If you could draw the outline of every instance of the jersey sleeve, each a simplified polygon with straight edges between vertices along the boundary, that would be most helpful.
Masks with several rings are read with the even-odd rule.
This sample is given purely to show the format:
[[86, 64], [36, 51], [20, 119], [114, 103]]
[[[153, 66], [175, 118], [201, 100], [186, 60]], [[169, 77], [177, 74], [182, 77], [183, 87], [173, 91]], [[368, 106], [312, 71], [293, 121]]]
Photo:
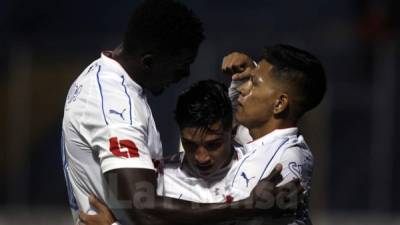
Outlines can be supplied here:
[[313, 157], [311, 151], [307, 148], [303, 148], [300, 146], [296, 145], [291, 147], [287, 148], [281, 157], [281, 162], [283, 167], [282, 171], [283, 181], [279, 185], [279, 186], [287, 183], [297, 178], [300, 179], [301, 184], [304, 189], [304, 201], [300, 208], [297, 209], [295, 221], [293, 221], [293, 224], [311, 224], [309, 214], [309, 203], [310, 199], [311, 185], [313, 165]]
[[151, 169], [155, 170], [151, 157], [150, 152], [144, 141], [145, 137], [144, 133], [140, 126], [136, 127], [123, 124], [114, 124], [103, 128], [100, 130], [93, 140], [93, 145], [97, 150], [100, 161], [101, 168], [103, 173], [114, 169], [127, 168], [136, 168]]
[[93, 91], [93, 97], [88, 100], [89, 104], [83, 124], [90, 137], [89, 142], [94, 154], [97, 154], [100, 162], [101, 169], [103, 173], [114, 169], [127, 168], [139, 168], [155, 170], [152, 160], [151, 153], [152, 150], [148, 148], [148, 132], [150, 112], [149, 113], [147, 102], [125, 84], [125, 77], [114, 74], [110, 74], [104, 73], [97, 77], [97, 84]]
[[307, 186], [307, 183], [311, 182], [311, 178], [313, 163], [311, 152], [305, 150], [297, 146], [293, 146], [286, 149], [281, 155], [280, 162], [283, 166], [281, 174], [282, 174], [283, 180], [280, 185], [286, 184], [294, 179], [300, 179], [303, 186]]

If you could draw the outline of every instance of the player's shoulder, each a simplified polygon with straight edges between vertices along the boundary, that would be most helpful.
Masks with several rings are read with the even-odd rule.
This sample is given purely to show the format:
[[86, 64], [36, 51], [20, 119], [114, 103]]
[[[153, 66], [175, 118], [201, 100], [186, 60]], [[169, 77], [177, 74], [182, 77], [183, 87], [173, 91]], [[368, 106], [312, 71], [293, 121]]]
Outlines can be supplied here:
[[97, 96], [93, 92], [94, 80], [92, 74], [95, 73], [96, 69], [98, 66], [98, 59], [87, 66], [73, 82], [70, 87], [67, 94], [64, 111], [65, 111], [65, 115], [70, 115], [71, 112], [75, 116], [72, 117], [76, 117], [76, 113], [82, 114], [82, 110], [89, 108], [94, 104], [87, 104]]
[[300, 133], [296, 133], [296, 134], [287, 135], [280, 138], [282, 143], [282, 146], [286, 149], [290, 148], [293, 149], [297, 149], [305, 151], [310, 151], [310, 149], [304, 138]]
[[283, 164], [284, 169], [283, 176], [292, 176], [302, 179], [302, 182], [308, 182], [311, 180], [314, 162], [314, 159], [312, 153], [300, 135], [296, 139], [294, 137], [287, 141], [282, 150], [280, 155], [279, 162]]
[[94, 75], [96, 83], [95, 88], [98, 93], [99, 98], [92, 100], [96, 102], [92, 105], [100, 105], [102, 110], [103, 117], [107, 124], [118, 123], [116, 124], [124, 123], [132, 125], [135, 124], [146, 124], [151, 114], [151, 113], [148, 109], [146, 98], [141, 87], [131, 79], [131, 78], [116, 61], [110, 59], [102, 55], [102, 57], [98, 62], [98, 68]]
[[298, 162], [304, 164], [313, 164], [313, 155], [309, 147], [305, 141], [303, 136], [299, 134], [288, 137], [287, 141], [283, 146], [283, 148], [281, 156], [281, 160], [284, 161], [291, 161]]
[[113, 93], [119, 93], [122, 95], [127, 94], [132, 95], [136, 95], [139, 97], [143, 97], [143, 91], [141, 87], [136, 83], [132, 79], [129, 75], [119, 63], [113, 59], [112, 59], [107, 56], [103, 52], [100, 58], [96, 62], [96, 68], [93, 72], [97, 82], [100, 89], [105, 92], [110, 91]]
[[181, 165], [184, 154], [184, 152], [180, 152], [173, 154], [174, 155], [167, 156], [163, 158], [164, 166], [165, 168], [169, 167], [173, 168], [174, 167], [179, 167]]
[[164, 182], [171, 182], [175, 183], [177, 180], [181, 180], [179, 182], [183, 181], [182, 179], [181, 181], [183, 175], [185, 175], [184, 173], [180, 173], [179, 171], [181, 167], [182, 163], [183, 152], [179, 152], [177, 153], [163, 158], [163, 174]]

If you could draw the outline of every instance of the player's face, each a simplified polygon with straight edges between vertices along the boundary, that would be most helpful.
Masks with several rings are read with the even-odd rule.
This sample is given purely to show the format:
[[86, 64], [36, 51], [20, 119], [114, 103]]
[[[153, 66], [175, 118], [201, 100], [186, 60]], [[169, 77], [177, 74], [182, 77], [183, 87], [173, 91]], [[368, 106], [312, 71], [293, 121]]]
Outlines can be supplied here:
[[193, 176], [206, 179], [229, 163], [232, 158], [231, 137], [232, 129], [223, 130], [221, 122], [217, 122], [211, 126], [212, 131], [196, 128], [183, 128], [181, 131], [182, 144], [185, 151], [185, 166], [189, 169]]
[[171, 84], [179, 82], [182, 79], [190, 75], [190, 66], [194, 61], [197, 54], [197, 49], [195, 50], [184, 49], [180, 54], [171, 56], [167, 55], [160, 56], [156, 64], [153, 69], [154, 78], [152, 82], [153, 84], [150, 89], [153, 94], [157, 95], [162, 93], [165, 88]]
[[273, 66], [265, 60], [261, 60], [258, 67], [253, 70], [249, 79], [238, 88], [240, 95], [238, 101], [238, 108], [235, 116], [238, 122], [248, 128], [252, 128], [265, 126], [273, 115], [274, 104], [278, 96], [279, 90], [271, 75]]

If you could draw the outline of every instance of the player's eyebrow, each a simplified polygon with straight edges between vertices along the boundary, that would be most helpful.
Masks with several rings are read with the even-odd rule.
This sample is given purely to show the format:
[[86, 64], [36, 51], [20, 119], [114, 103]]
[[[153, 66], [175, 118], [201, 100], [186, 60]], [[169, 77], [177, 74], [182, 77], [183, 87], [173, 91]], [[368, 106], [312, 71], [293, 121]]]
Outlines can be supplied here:
[[216, 138], [203, 141], [206, 143], [216, 142], [223, 141], [223, 138], [221, 137], [216, 137]]
[[193, 140], [189, 139], [186, 138], [182, 136], [181, 139], [182, 143], [183, 141], [186, 142], [195, 143]]

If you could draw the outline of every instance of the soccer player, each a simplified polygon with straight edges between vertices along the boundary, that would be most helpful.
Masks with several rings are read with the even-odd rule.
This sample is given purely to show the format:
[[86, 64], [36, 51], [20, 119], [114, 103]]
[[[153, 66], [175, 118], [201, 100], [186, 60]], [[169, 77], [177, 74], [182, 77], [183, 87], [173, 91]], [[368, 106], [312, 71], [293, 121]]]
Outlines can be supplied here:
[[[256, 67], [246, 54], [235, 53], [224, 58], [223, 70], [229, 74], [235, 73], [230, 91], [231, 97], [238, 97], [235, 116], [238, 124], [247, 128], [253, 141], [243, 145], [244, 152], [248, 153], [246, 160], [236, 170], [234, 176], [230, 178], [232, 186], [232, 195], [237, 199], [241, 199], [247, 196], [249, 191], [255, 186], [257, 180], [262, 179], [272, 168], [278, 162], [283, 165], [282, 173], [284, 181], [296, 177], [301, 178], [302, 185], [305, 189], [305, 195], [304, 202], [298, 210], [296, 214], [295, 224], [311, 224], [308, 212], [308, 206], [311, 188], [311, 182], [313, 166], [313, 156], [302, 135], [300, 135], [297, 126], [298, 122], [306, 112], [316, 107], [322, 100], [326, 90], [326, 78], [322, 64], [315, 56], [303, 50], [287, 45], [279, 44], [266, 48], [260, 61]], [[236, 135], [237, 140], [248, 138], [245, 129], [238, 129], [242, 131]], [[255, 165], [259, 166], [264, 165], [256, 169]], [[238, 92], [234, 93], [236, 88]], [[244, 143], [247, 141], [238, 141]]]
[[[73, 83], [69, 91], [65, 106], [62, 133], [62, 147], [64, 170], [69, 196], [69, 203], [73, 213], [75, 223], [78, 223], [78, 209], [92, 213], [88, 198], [89, 194], [94, 194], [105, 202], [110, 202], [113, 196], [118, 199], [130, 199], [136, 184], [145, 181], [153, 184], [156, 179], [156, 165], [162, 157], [162, 147], [159, 135], [143, 88], [156, 95], [161, 93], [165, 87], [189, 75], [190, 64], [194, 61], [200, 44], [204, 38], [202, 24], [192, 11], [182, 4], [172, 0], [144, 0], [135, 10], [131, 16], [123, 41], [122, 45], [113, 51], [103, 51], [99, 59], [90, 64]], [[113, 178], [121, 185], [108, 185]]]
[[[272, 224], [281, 224], [294, 222], [290, 224], [311, 224], [308, 213], [308, 205], [313, 163], [312, 155], [302, 136], [298, 133], [297, 122], [305, 112], [317, 106], [322, 99], [326, 88], [325, 76], [321, 63], [312, 55], [302, 50], [286, 45], [277, 45], [266, 49], [264, 56], [257, 67], [235, 76], [250, 78], [239, 87], [240, 95], [236, 118], [240, 124], [246, 125], [254, 141], [241, 146], [234, 144], [235, 152], [232, 148], [230, 135], [232, 128], [231, 123], [230, 104], [219, 86], [206, 81], [195, 85], [179, 97], [176, 112], [176, 118], [180, 128], [185, 153], [175, 157], [175, 162], [168, 162], [164, 171], [165, 189], [157, 192], [166, 196], [200, 202], [219, 202], [236, 200], [248, 197], [255, 185], [273, 169], [273, 165], [279, 163], [283, 165], [283, 183], [287, 182], [294, 178], [300, 178], [305, 190], [306, 197], [304, 205], [297, 211], [295, 220], [274, 220]], [[252, 61], [248, 56], [240, 54], [234, 54], [225, 58], [223, 67], [236, 70], [232, 65], [236, 66], [247, 63], [240, 71], [252, 65]], [[258, 223], [271, 222], [271, 219], [257, 218]], [[107, 217], [109, 213], [105, 210], [100, 214]], [[93, 218], [88, 218], [89, 225]], [[277, 204], [284, 204], [278, 200]]]
[[194, 61], [198, 48], [204, 37], [201, 23], [191, 10], [182, 4], [173, 0], [145, 0], [133, 11], [122, 45], [113, 51], [103, 51], [101, 57], [89, 65], [73, 83], [66, 99], [62, 129], [62, 150], [63, 166], [68, 190], [69, 200], [75, 223], [79, 223], [78, 210], [92, 214], [96, 211], [89, 205], [89, 195], [93, 194], [111, 206], [112, 210], [124, 224], [134, 222], [140, 224], [158, 224], [197, 221], [207, 221], [221, 218], [225, 215], [232, 216], [243, 216], [231, 209], [228, 204], [201, 205], [199, 209], [193, 210], [190, 202], [156, 196], [155, 191], [157, 178], [156, 171], [162, 156], [162, 148], [159, 135], [143, 89], [147, 89], [154, 94], [160, 94], [165, 87], [189, 75], [189, 66]]

